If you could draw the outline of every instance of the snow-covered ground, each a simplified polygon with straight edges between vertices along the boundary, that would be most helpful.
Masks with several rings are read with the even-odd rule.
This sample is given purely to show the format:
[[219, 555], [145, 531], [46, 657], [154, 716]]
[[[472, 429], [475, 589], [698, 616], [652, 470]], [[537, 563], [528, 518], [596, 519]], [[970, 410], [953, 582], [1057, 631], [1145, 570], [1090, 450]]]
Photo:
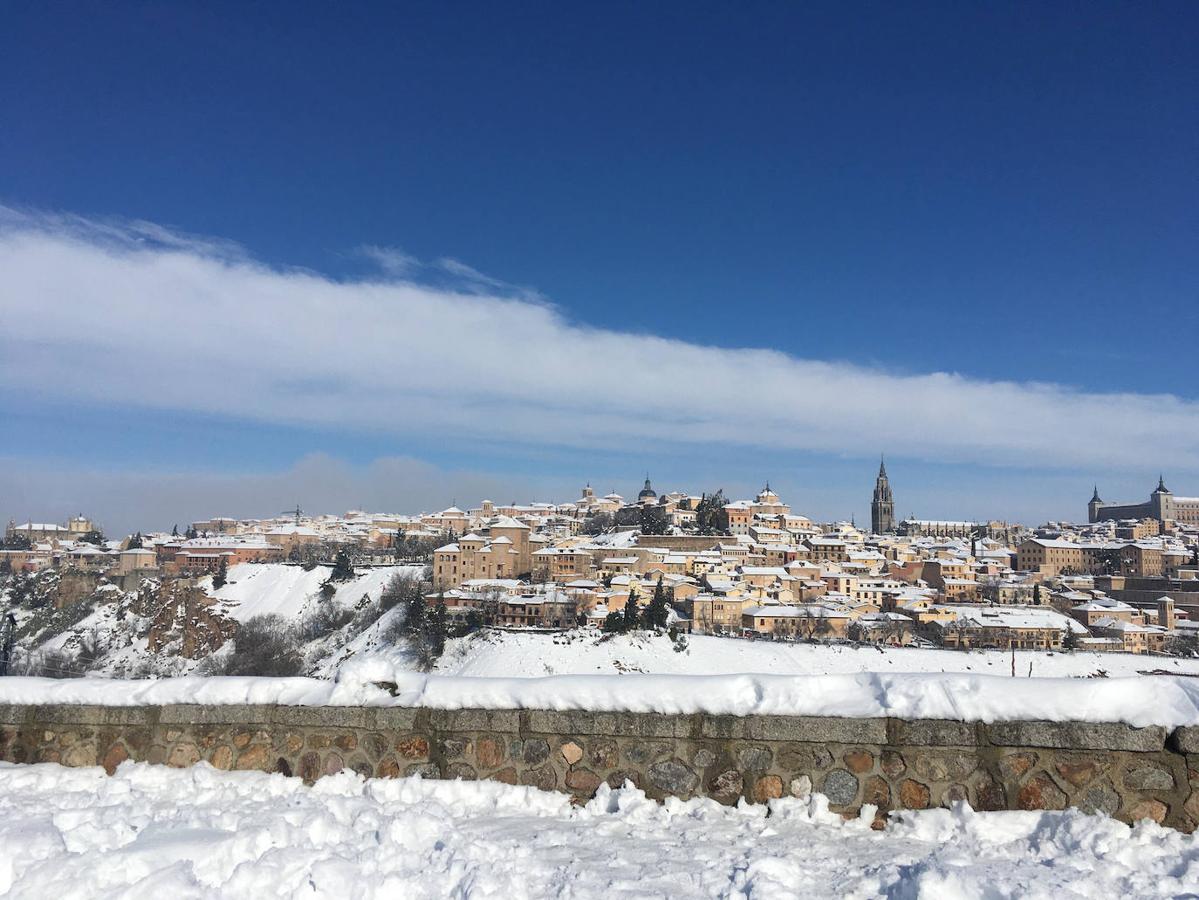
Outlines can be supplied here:
[[66, 899], [105, 896], [172, 898], [462, 898], [618, 898], [953, 897], [1135, 898], [1193, 896], [1199, 881], [1199, 839], [1145, 822], [1130, 828], [1111, 819], [1074, 812], [974, 812], [966, 807], [895, 814], [884, 832], [869, 829], [872, 810], [847, 823], [828, 811], [823, 797], [777, 800], [769, 806], [722, 807], [710, 800], [651, 802], [633, 788], [601, 793], [584, 807], [573, 806], [565, 795], [486, 782], [370, 780], [344, 773], [308, 786], [280, 775], [220, 772], [203, 765], [183, 770], [126, 763], [110, 779], [99, 769], [0, 765], [0, 897]]
[[[966, 651], [771, 642], [697, 635], [688, 638], [686, 650], [676, 652], [671, 641], [663, 635], [642, 634], [605, 636], [580, 631], [562, 634], [487, 632], [450, 642], [436, 668], [439, 673], [476, 676], [524, 677], [560, 674], [637, 673], [692, 674], [772, 673], [777, 674], [851, 674], [861, 672], [949, 672], [1011, 675], [1012, 654], [1000, 651]], [[1102, 673], [1115, 677], [1159, 669], [1178, 674], [1199, 675], [1199, 660], [1125, 654], [1016, 651], [1014, 668], [1018, 676], [1058, 677], [1085, 676]]]

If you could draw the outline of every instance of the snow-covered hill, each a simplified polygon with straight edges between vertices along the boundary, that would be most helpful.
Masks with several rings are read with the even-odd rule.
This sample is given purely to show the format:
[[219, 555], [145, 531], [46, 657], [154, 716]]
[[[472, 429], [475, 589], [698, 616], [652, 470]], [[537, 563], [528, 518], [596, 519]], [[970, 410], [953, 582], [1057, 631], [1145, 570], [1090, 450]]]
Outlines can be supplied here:
[[[380, 654], [393, 669], [416, 668], [405, 645], [395, 639], [393, 626], [404, 613], [400, 606], [381, 613], [377, 602], [395, 576], [420, 576], [422, 566], [360, 568], [350, 580], [327, 585], [331, 569], [278, 564], [232, 566], [225, 586], [215, 590], [208, 577], [197, 582], [145, 582], [128, 592], [93, 578], [49, 573], [34, 580], [9, 580], [0, 605], [14, 610], [18, 619], [18, 661], [40, 660], [46, 674], [101, 674], [122, 677], [202, 673], [215, 647], [218, 660], [241, 625], [257, 616], [277, 616], [297, 630], [305, 674], [331, 679], [345, 662]], [[851, 674], [861, 672], [951, 672], [1006, 675], [1013, 673], [1010, 653], [855, 647], [848, 645], [792, 644], [701, 636], [676, 644], [662, 634], [602, 635], [589, 630], [559, 634], [487, 631], [449, 641], [436, 669], [439, 673], [470, 676], [531, 677], [556, 674], [641, 673], [678, 674]], [[1117, 654], [1017, 652], [1014, 674], [1041, 676], [1133, 675], [1151, 669], [1199, 676], [1199, 661]]]
[[301, 620], [320, 604], [330, 602], [345, 609], [352, 609], [366, 600], [377, 600], [389, 581], [398, 574], [420, 575], [424, 568], [420, 566], [391, 566], [360, 569], [352, 580], [338, 584], [331, 600], [327, 601], [322, 597], [321, 586], [329, 579], [330, 567], [319, 566], [309, 571], [299, 566], [275, 564], [243, 564], [229, 569], [227, 585], [212, 591], [210, 577], [201, 583], [231, 617], [242, 623], [258, 615], [277, 615], [289, 620]]
[[[0, 591], [0, 609], [12, 610], [18, 622], [14, 670], [54, 675], [98, 674], [121, 677], [188, 674], [204, 668], [211, 656], [227, 652], [229, 638], [246, 622], [258, 616], [275, 615], [302, 633], [301, 650], [307, 673], [329, 678], [345, 658], [382, 649], [384, 633], [401, 610], [393, 609], [379, 615], [371, 609], [395, 576], [421, 575], [424, 566], [395, 566], [359, 569], [352, 579], [323, 588], [331, 573], [330, 567], [305, 568], [280, 564], [261, 565], [247, 564], [230, 568], [225, 586], [214, 590], [210, 576], [196, 582], [147, 580], [127, 591], [96, 577], [52, 572], [32, 577], [10, 577]], [[320, 611], [333, 623], [325, 630], [305, 626]]]

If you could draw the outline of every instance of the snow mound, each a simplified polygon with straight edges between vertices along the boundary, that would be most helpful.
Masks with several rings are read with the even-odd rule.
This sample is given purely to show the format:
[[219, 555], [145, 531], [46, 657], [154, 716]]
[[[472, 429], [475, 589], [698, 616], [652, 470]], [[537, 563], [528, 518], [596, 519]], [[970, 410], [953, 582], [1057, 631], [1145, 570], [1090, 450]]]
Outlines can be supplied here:
[[1165, 897], [1187, 895], [1199, 881], [1199, 839], [1143, 821], [1132, 828], [1105, 817], [1066, 812], [974, 812], [968, 807], [894, 814], [885, 831], [870, 830], [871, 809], [851, 822], [829, 812], [823, 796], [725, 808], [708, 799], [655, 803], [630, 786], [615, 791], [603, 786], [591, 802], [576, 808], [565, 795], [486, 782], [363, 779], [352, 772], [325, 778], [312, 787], [276, 774], [220, 772], [205, 765], [180, 770], [125, 762], [111, 778], [100, 769], [0, 765], [0, 895], [16, 898], [89, 898], [97, 896], [227, 897], [590, 898], [959, 897]]

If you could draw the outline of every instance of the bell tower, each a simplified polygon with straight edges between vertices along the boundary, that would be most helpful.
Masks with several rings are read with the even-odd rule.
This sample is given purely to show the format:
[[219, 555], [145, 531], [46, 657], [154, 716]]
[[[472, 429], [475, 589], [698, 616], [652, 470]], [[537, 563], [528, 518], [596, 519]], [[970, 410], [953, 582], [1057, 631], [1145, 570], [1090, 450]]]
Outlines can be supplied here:
[[874, 490], [871, 507], [872, 533], [877, 534], [882, 534], [894, 532], [894, 504], [892, 491], [885, 468], [885, 460], [880, 459], [880, 467]]

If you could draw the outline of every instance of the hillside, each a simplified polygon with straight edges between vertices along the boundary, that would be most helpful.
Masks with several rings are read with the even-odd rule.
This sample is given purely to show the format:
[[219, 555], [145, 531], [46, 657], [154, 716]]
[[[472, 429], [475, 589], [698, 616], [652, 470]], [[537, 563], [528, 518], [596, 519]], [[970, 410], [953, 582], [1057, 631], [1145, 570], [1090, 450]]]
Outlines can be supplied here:
[[388, 582], [397, 575], [421, 573], [423, 566], [394, 566], [359, 570], [351, 580], [336, 584], [329, 598], [321, 591], [332, 570], [320, 566], [308, 571], [296, 565], [245, 565], [231, 567], [225, 587], [213, 590], [211, 578], [200, 579], [194, 586], [180, 581], [143, 580], [136, 589], [124, 590], [93, 577], [47, 572], [34, 577], [8, 577], [0, 595], [3, 607], [11, 611], [18, 622], [14, 672], [30, 671], [55, 676], [98, 674], [119, 677], [145, 677], [203, 672], [210, 657], [219, 658], [230, 649], [230, 640], [242, 624], [261, 615], [277, 616], [299, 632], [306, 673], [329, 677], [344, 658], [381, 647], [381, 637], [400, 611], [396, 608], [380, 615], [374, 607]]
[[[99, 674], [122, 678], [204, 673], [231, 651], [231, 640], [244, 623], [259, 616], [277, 616], [298, 635], [303, 674], [332, 679], [345, 661], [382, 654], [391, 668], [417, 668], [405, 645], [393, 636], [403, 607], [382, 611], [378, 600], [396, 575], [420, 575], [421, 566], [360, 569], [352, 579], [324, 588], [330, 568], [247, 564], [231, 568], [226, 586], [214, 590], [209, 577], [193, 584], [145, 580], [134, 590], [125, 591], [96, 579], [50, 572], [32, 579], [8, 579], [2, 599], [19, 621], [15, 671], [55, 675]], [[663, 674], [851, 674], [861, 672], [948, 672], [1008, 675], [1013, 671], [1010, 653], [776, 643], [694, 635], [678, 646], [662, 634], [602, 635], [594, 632], [546, 633], [486, 631], [448, 641], [436, 668], [439, 673], [470, 676], [531, 677], [558, 674], [658, 673]], [[1132, 675], [1154, 669], [1199, 676], [1199, 661], [1120, 654], [1016, 652], [1017, 676]]]

